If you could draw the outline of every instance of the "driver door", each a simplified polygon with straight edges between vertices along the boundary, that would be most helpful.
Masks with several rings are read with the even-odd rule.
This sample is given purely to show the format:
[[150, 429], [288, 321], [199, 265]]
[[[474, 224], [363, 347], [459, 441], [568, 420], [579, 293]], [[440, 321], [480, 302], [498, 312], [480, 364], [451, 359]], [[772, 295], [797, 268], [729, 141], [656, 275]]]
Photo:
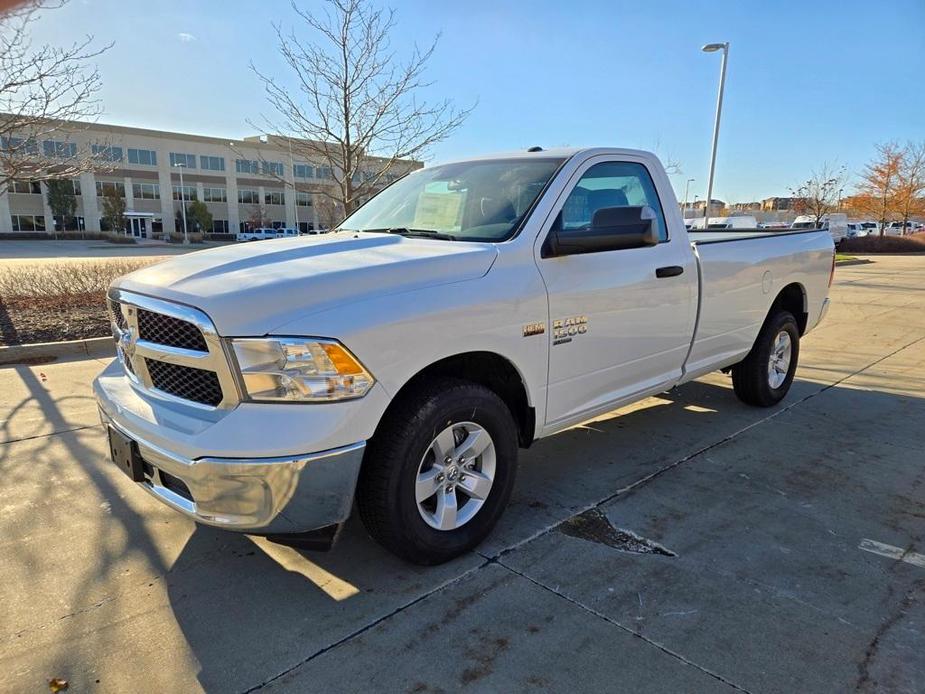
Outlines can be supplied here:
[[[691, 338], [696, 304], [697, 279], [694, 258], [682, 231], [668, 229], [654, 180], [642, 157], [594, 157], [576, 172], [549, 227], [539, 236], [535, 258], [547, 288], [551, 324], [546, 426], [553, 429], [590, 417], [640, 393], [671, 385], [680, 378]], [[544, 258], [539, 250], [548, 231], [554, 229], [562, 235], [572, 230], [587, 229], [596, 211], [600, 208], [649, 205], [657, 214], [658, 245]], [[661, 186], [671, 186], [667, 178], [659, 171]]]

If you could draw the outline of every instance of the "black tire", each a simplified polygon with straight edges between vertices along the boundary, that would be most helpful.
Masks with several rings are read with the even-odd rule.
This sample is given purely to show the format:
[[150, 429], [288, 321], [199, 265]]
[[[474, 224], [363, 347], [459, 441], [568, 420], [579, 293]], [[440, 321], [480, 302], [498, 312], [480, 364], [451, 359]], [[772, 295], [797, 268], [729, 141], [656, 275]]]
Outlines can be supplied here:
[[[357, 490], [356, 500], [360, 518], [372, 537], [391, 552], [413, 563], [431, 565], [443, 563], [475, 547], [490, 533], [509, 501], [516, 475], [518, 445], [515, 421], [508, 407], [494, 392], [478, 384], [453, 378], [442, 378], [414, 389], [395, 404], [386, 416], [367, 448]], [[495, 448], [495, 466], [494, 481], [483, 504], [469, 521], [454, 530], [439, 530], [428, 525], [421, 516], [415, 496], [415, 483], [421, 462], [438, 433], [457, 422], [473, 422], [489, 433]]]
[[[777, 310], [768, 316], [751, 350], [744, 360], [732, 367], [732, 378], [735, 394], [744, 403], [755, 406], [768, 407], [775, 405], [785, 397], [791, 386], [797, 366], [799, 354], [799, 329], [795, 318], [789, 311]], [[777, 337], [784, 330], [790, 335], [791, 353], [789, 366], [784, 380], [777, 388], [772, 387], [769, 377], [769, 367], [772, 348]]]

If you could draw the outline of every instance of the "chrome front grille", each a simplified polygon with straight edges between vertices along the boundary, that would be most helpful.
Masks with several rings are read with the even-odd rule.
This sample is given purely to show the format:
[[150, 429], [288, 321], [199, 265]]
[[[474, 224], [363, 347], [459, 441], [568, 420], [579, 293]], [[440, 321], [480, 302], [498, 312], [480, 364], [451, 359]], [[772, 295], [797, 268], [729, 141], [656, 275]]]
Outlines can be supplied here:
[[212, 371], [147, 359], [145, 363], [153, 385], [157, 389], [175, 396], [215, 407], [222, 401], [222, 390], [216, 373]]
[[113, 333], [116, 340], [118, 357], [134, 387], [157, 397], [191, 403], [210, 408], [230, 408], [238, 403], [238, 392], [222, 342], [208, 316], [198, 309], [118, 290], [111, 290], [109, 300]]
[[127, 327], [127, 323], [124, 315], [118, 303], [112, 299], [107, 299], [107, 305], [111, 322], [113, 325], [121, 331], [124, 331]]
[[200, 329], [193, 323], [170, 316], [142, 309], [139, 309], [137, 313], [139, 338], [153, 343], [204, 352], [209, 351]]

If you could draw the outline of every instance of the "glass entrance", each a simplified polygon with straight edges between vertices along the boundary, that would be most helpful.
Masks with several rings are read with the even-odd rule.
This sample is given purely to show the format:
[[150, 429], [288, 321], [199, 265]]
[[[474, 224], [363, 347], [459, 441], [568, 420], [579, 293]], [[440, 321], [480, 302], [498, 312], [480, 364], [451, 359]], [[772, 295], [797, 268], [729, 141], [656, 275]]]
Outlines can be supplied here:
[[131, 235], [137, 238], [147, 238], [147, 220], [143, 218], [131, 218], [130, 223]]

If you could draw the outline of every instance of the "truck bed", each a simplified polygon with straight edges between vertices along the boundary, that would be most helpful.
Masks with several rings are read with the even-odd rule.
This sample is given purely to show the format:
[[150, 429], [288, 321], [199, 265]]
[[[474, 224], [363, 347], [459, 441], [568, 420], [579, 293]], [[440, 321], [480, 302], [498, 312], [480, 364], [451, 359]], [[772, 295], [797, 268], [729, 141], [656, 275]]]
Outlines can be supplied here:
[[727, 242], [739, 240], [784, 236], [812, 233], [816, 233], [819, 229], [799, 229], [795, 230], [787, 229], [779, 230], [757, 229], [712, 229], [708, 230], [688, 230], [688, 234], [692, 243], [698, 245]]

